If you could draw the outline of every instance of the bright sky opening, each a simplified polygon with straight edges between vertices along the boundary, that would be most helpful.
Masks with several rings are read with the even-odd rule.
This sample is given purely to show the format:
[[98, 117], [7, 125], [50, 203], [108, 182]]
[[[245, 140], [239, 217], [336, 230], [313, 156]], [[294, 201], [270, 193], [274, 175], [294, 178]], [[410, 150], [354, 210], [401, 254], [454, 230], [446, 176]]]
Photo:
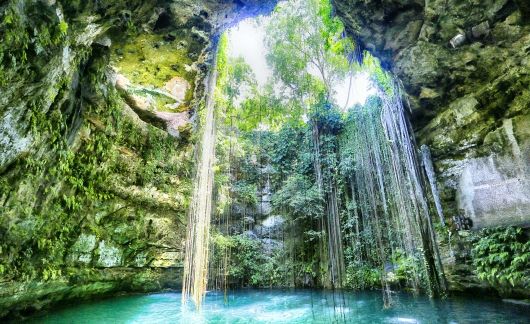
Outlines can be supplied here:
[[[229, 49], [230, 56], [237, 57], [242, 56], [252, 69], [256, 77], [259, 86], [263, 87], [272, 76], [272, 70], [268, 65], [266, 60], [267, 50], [265, 43], [265, 37], [264, 22], [269, 17], [261, 17], [257, 19], [248, 19], [244, 20], [228, 31]], [[352, 77], [350, 88], [350, 76], [348, 76], [335, 87], [334, 101], [341, 108], [348, 108], [356, 104], [364, 104], [367, 98], [371, 95], [375, 95], [376, 91], [371, 82], [368, 73], [364, 72], [359, 72]]]

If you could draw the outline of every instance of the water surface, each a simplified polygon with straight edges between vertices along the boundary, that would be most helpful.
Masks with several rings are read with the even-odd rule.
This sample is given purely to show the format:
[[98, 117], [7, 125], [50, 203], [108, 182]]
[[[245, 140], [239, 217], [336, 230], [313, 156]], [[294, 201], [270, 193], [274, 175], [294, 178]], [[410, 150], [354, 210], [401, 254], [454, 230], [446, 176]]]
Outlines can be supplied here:
[[425, 297], [415, 297], [405, 294], [395, 294], [393, 308], [383, 310], [381, 293], [377, 292], [336, 292], [312, 290], [240, 290], [230, 292], [225, 300], [223, 293], [208, 293], [201, 312], [197, 312], [192, 305], [181, 306], [181, 293], [162, 293], [121, 297], [72, 306], [29, 320], [30, 323], [181, 323], [189, 324], [202, 323], [426, 323], [507, 323], [511, 324], [530, 323], [530, 308], [504, 303], [499, 300], [487, 300], [476, 298], [456, 298], [435, 301]]

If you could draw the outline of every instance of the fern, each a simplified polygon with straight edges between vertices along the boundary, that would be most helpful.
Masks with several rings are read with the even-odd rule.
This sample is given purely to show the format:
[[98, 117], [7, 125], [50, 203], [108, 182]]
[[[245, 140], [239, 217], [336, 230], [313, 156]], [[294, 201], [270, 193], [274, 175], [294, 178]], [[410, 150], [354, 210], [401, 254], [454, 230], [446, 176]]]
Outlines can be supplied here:
[[493, 285], [530, 288], [530, 242], [522, 228], [514, 227], [487, 229], [482, 232], [483, 235], [474, 246], [472, 250], [473, 262], [479, 279], [486, 281]]

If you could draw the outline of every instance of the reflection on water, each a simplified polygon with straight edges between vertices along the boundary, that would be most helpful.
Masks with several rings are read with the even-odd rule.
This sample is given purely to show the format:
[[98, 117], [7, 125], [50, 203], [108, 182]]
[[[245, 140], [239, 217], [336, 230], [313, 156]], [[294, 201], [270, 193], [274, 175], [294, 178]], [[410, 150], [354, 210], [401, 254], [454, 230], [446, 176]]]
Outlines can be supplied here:
[[189, 324], [204, 323], [361, 323], [509, 323], [530, 323], [530, 308], [507, 304], [497, 300], [484, 300], [457, 298], [440, 301], [431, 300], [425, 297], [414, 297], [404, 294], [397, 294], [393, 308], [384, 309], [380, 292], [336, 292], [312, 290], [241, 290], [230, 292], [226, 303], [222, 293], [208, 293], [202, 310], [198, 313], [192, 305], [182, 306], [180, 293], [163, 293], [122, 297], [74, 306], [51, 313], [45, 316], [31, 319], [31, 323], [181, 323]]

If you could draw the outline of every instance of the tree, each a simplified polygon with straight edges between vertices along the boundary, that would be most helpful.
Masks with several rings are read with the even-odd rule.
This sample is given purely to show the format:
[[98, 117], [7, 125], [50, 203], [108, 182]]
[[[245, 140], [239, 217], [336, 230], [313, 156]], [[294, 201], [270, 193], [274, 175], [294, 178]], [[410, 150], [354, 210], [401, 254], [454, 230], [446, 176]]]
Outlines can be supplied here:
[[[344, 27], [340, 20], [331, 16], [332, 7], [328, 0], [291, 0], [279, 4], [272, 16], [267, 26], [267, 32], [266, 43], [270, 51], [267, 57], [269, 63], [273, 68], [274, 76], [290, 89], [293, 99], [302, 100], [307, 106], [316, 103], [323, 94], [328, 100], [333, 93], [333, 87], [336, 81], [344, 76], [348, 69], [348, 62], [344, 54], [352, 49], [353, 45], [347, 38], [343, 38]], [[307, 109], [303, 112], [308, 113]]]
[[321, 218], [317, 229], [326, 234], [320, 241], [321, 268], [328, 269], [324, 284], [328, 286], [342, 287], [344, 266], [337, 199], [337, 185], [334, 178], [324, 175], [337, 173], [328, 164], [323, 168], [321, 160], [321, 122], [326, 114], [334, 112], [329, 103], [336, 81], [344, 77], [349, 67], [346, 54], [354, 45], [346, 38], [342, 37], [344, 29], [342, 23], [331, 15], [332, 9], [329, 0], [291, 0], [279, 4], [272, 16], [268, 25], [266, 42], [269, 49], [268, 62], [273, 68], [275, 78], [282, 82], [290, 91], [291, 100], [297, 102], [302, 108], [303, 113], [310, 116], [312, 133], [314, 171], [319, 195], [325, 196], [324, 207], [326, 217]]

